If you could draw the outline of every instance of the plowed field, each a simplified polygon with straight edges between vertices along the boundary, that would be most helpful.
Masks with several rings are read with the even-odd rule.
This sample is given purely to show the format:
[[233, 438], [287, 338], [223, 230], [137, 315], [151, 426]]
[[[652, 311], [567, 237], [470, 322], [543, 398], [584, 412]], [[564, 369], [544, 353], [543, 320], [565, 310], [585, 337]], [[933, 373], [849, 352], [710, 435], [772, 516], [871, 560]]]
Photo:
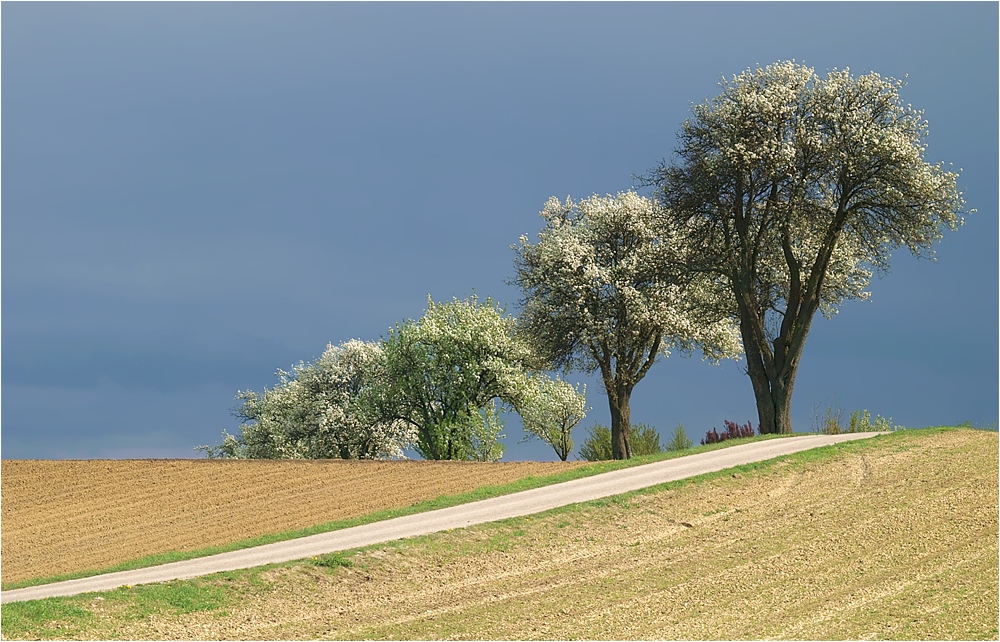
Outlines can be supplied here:
[[364, 515], [381, 509], [402, 508], [424, 500], [574, 468], [587, 462], [517, 462], [490, 464], [466, 462], [227, 461], [193, 460], [104, 460], [70, 461], [6, 460], [2, 464], [2, 578], [4, 583], [99, 568], [157, 553], [193, 550]]

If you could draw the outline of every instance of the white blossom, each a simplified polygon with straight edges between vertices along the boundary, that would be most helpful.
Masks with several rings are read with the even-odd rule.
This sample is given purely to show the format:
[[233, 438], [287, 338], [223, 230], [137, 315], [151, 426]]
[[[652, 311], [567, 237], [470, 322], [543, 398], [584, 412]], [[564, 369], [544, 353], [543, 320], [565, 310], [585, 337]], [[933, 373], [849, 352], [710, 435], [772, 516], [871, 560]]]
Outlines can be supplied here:
[[536, 437], [553, 448], [562, 461], [566, 461], [573, 448], [572, 431], [586, 415], [589, 408], [586, 407], [586, 385], [575, 387], [557, 377], [553, 379], [541, 376], [532, 378], [523, 392], [519, 412], [527, 438]]
[[258, 394], [253, 391], [238, 391], [237, 398], [243, 402], [235, 413], [243, 420], [238, 437], [225, 433], [223, 443], [215, 447], [199, 447], [211, 456], [238, 458], [311, 458], [402, 458], [403, 450], [416, 438], [412, 426], [396, 419], [385, 419], [378, 412], [374, 402], [385, 383], [385, 373], [381, 344], [352, 340], [336, 346], [330, 344], [319, 359], [310, 363], [301, 362], [289, 372], [278, 370], [279, 384]]
[[515, 335], [515, 321], [490, 299], [481, 304], [476, 297], [437, 304], [428, 296], [428, 309], [422, 318], [399, 324], [391, 330], [384, 343], [387, 379], [382, 402], [383, 413], [411, 425], [416, 433], [415, 448], [427, 459], [474, 459], [493, 460], [502, 455], [500, 409], [493, 405], [496, 400], [505, 408], [515, 408], [527, 380], [532, 355], [528, 346]]

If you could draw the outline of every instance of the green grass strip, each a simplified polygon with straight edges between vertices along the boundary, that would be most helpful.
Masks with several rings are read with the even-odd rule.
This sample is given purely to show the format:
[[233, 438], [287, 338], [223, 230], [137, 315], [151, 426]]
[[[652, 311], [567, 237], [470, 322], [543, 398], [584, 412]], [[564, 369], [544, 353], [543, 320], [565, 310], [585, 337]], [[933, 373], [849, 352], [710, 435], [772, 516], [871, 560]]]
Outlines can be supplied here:
[[198, 578], [137, 586], [127, 586], [100, 593], [100, 603], [112, 616], [105, 615], [103, 620], [92, 612], [94, 593], [11, 603], [2, 605], [2, 631], [5, 639], [72, 639], [76, 638], [109, 639], [122, 637], [118, 629], [129, 622], [140, 621], [157, 614], [181, 614], [202, 611], [218, 611], [238, 602], [248, 591], [261, 590], [262, 584], [252, 575], [228, 575], [233, 578], [246, 578], [235, 592], [217, 582], [222, 573], [214, 581], [205, 582]]
[[769, 439], [792, 437], [796, 435], [763, 435], [754, 437], [728, 440], [715, 444], [694, 447], [680, 451], [670, 451], [624, 460], [599, 462], [571, 470], [539, 477], [531, 476], [506, 484], [483, 487], [464, 493], [442, 496], [406, 507], [379, 511], [351, 519], [333, 521], [306, 528], [265, 535], [228, 544], [184, 552], [174, 551], [151, 555], [104, 568], [81, 571], [69, 574], [36, 578], [0, 584], [0, 590], [9, 590], [110, 573], [144, 568], [264, 545], [353, 527], [390, 519], [464, 504], [627, 468]]

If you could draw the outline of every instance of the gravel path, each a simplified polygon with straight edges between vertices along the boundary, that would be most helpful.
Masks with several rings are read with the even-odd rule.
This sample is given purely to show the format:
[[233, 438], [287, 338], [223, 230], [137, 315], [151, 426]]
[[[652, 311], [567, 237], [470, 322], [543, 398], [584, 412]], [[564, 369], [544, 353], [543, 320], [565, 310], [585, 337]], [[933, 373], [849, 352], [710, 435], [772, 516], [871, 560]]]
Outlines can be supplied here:
[[875, 436], [880, 433], [857, 433], [832, 436], [814, 435], [757, 442], [625, 469], [453, 507], [401, 517], [370, 524], [267, 545], [158, 566], [0, 592], [0, 602], [7, 603], [113, 589], [125, 585], [134, 585], [190, 578], [214, 573], [283, 562], [471, 525], [541, 512], [558, 507], [619, 494], [659, 484], [836, 443]]

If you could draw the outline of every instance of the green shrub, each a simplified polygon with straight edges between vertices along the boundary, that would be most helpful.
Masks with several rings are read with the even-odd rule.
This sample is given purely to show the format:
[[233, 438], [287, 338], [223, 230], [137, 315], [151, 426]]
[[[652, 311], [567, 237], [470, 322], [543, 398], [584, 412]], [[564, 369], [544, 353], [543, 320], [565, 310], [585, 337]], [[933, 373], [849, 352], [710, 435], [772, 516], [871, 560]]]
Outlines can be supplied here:
[[847, 432], [852, 433], [861, 432], [865, 432], [870, 425], [870, 414], [868, 410], [864, 410], [863, 413], [855, 409], [851, 414], [849, 421]]
[[612, 459], [611, 437], [610, 428], [597, 423], [594, 427], [588, 428], [588, 434], [581, 447], [579, 455], [582, 459], [589, 461], [599, 461]]
[[887, 432], [902, 429], [902, 426], [898, 426], [892, 422], [891, 417], [887, 418], [877, 415], [872, 420], [868, 410], [866, 410], [852, 412], [847, 431], [851, 433], [862, 432]]
[[663, 448], [660, 441], [660, 435], [656, 429], [643, 423], [638, 423], [631, 426], [631, 444], [633, 456], [640, 456], [653, 454], [663, 452]]
[[843, 413], [842, 409], [834, 409], [828, 405], [825, 416], [822, 420], [821, 427], [821, 434], [836, 435], [842, 432], [841, 418]]
[[[597, 424], [588, 429], [588, 435], [580, 449], [579, 458], [589, 461], [599, 461], [612, 459], [611, 433], [610, 428]], [[658, 453], [664, 450], [660, 442], [660, 437], [656, 429], [643, 423], [639, 423], [631, 425], [630, 438], [633, 457]]]
[[671, 440], [664, 449], [667, 451], [678, 451], [690, 448], [693, 444], [691, 440], [687, 437], [682, 424], [678, 424], [671, 436]]
[[814, 409], [813, 430], [823, 434], [834, 435], [845, 433], [876, 432], [887, 432], [906, 429], [905, 427], [893, 423], [891, 417], [885, 418], [878, 414], [873, 419], [867, 409], [853, 411], [846, 424], [842, 421], [843, 409], [827, 406], [824, 417], [818, 414], [818, 404]]

